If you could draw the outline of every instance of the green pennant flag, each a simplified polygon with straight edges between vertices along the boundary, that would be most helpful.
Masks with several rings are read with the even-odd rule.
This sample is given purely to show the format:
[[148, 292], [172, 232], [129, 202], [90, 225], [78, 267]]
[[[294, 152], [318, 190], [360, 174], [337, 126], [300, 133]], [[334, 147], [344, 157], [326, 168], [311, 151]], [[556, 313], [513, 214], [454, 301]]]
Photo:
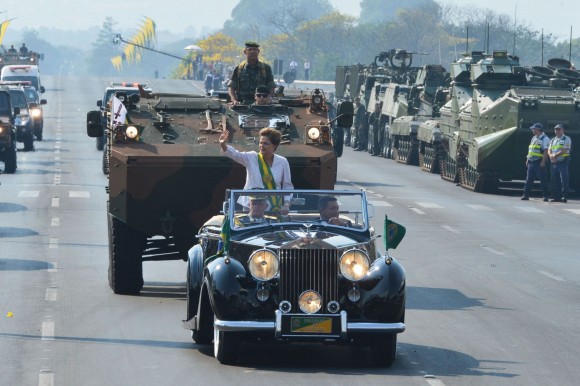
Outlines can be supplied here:
[[220, 240], [218, 244], [218, 248], [217, 253], [205, 259], [204, 264], [206, 265], [208, 264], [217, 258], [224, 256], [229, 249], [230, 237], [230, 229], [231, 231], [229, 217], [225, 216], [225, 217], [220, 234]]
[[395, 249], [406, 234], [406, 228], [403, 226], [388, 219], [388, 217], [385, 213], [384, 230], [384, 244], [386, 250], [391, 249]]

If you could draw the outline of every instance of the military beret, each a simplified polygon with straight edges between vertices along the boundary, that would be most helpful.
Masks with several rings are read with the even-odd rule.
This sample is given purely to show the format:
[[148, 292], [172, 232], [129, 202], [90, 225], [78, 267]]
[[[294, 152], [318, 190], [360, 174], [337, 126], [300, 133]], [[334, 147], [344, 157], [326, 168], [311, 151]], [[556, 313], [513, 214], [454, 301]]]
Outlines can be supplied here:
[[245, 44], [246, 48], [247, 47], [259, 48], [260, 46], [257, 42], [251, 41], [246, 41]]

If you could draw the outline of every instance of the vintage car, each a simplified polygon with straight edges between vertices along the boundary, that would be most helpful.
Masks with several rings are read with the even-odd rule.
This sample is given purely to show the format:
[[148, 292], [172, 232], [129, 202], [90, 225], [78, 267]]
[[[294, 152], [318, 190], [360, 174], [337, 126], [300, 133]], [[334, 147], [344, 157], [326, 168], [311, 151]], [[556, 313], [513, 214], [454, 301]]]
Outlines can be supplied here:
[[[390, 366], [395, 358], [397, 334], [404, 331], [406, 287], [405, 271], [398, 261], [387, 254], [379, 254], [374, 243], [378, 237], [369, 223], [375, 208], [368, 202], [364, 191], [317, 190], [229, 190], [221, 214], [214, 216], [200, 230], [198, 236], [199, 243], [189, 250], [187, 277], [187, 319], [183, 321], [183, 327], [191, 330], [193, 340], [199, 344], [214, 344], [214, 355], [223, 364], [235, 363], [240, 342], [247, 341], [274, 342], [319, 342], [370, 346], [374, 365]], [[404, 227], [385, 218], [385, 249], [395, 248], [404, 234]], [[321, 218], [319, 206], [324, 207], [329, 200], [339, 205], [339, 212], [327, 222]], [[270, 209], [283, 200], [291, 203], [290, 210], [286, 216]], [[261, 213], [254, 213], [253, 200], [268, 200]]]

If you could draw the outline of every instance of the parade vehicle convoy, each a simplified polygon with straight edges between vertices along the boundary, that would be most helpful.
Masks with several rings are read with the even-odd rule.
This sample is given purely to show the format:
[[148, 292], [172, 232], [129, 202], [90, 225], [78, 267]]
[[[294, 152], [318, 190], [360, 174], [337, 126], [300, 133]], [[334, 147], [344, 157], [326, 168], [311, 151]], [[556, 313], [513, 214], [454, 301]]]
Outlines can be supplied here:
[[[193, 340], [198, 344], [214, 344], [214, 356], [223, 364], [236, 363], [240, 343], [245, 342], [313, 342], [371, 347], [373, 365], [390, 366], [395, 358], [397, 335], [405, 330], [406, 273], [398, 261], [387, 254], [378, 254], [375, 242], [378, 237], [369, 222], [374, 212], [372, 204], [368, 203], [364, 191], [310, 190], [230, 190], [226, 196], [222, 215], [216, 215], [206, 222], [197, 235], [199, 242], [188, 252], [187, 283], [187, 314], [182, 327], [191, 330]], [[288, 215], [266, 211], [264, 217], [247, 222], [248, 212], [237, 202], [258, 199], [257, 194], [271, 202], [291, 196]], [[405, 234], [404, 227], [385, 218], [383, 239], [387, 251], [396, 247]], [[318, 201], [330, 197], [340, 204], [338, 218], [327, 220], [320, 219]]]
[[4, 168], [3, 172], [9, 174], [15, 173], [17, 166], [16, 130], [14, 123], [17, 115], [20, 114], [20, 108], [12, 106], [10, 93], [7, 86], [0, 86], [0, 161], [4, 162]]
[[43, 135], [44, 118], [42, 105], [48, 104], [46, 100], [41, 98], [38, 92], [32, 85], [30, 81], [0, 81], [0, 85], [5, 85], [20, 86], [23, 88], [28, 106], [28, 110], [32, 121], [33, 133], [37, 141], [42, 141]]
[[[332, 128], [327, 119], [327, 105], [322, 93], [299, 93], [275, 97], [273, 105], [262, 106], [242, 105], [231, 106], [223, 99], [191, 94], [149, 93], [142, 89], [140, 101], [126, 111], [126, 123], [113, 126], [110, 119], [107, 131], [108, 186], [109, 284], [116, 294], [138, 294], [143, 285], [142, 261], [186, 259], [188, 249], [196, 243], [196, 234], [205, 221], [220, 210], [225, 190], [244, 186], [245, 168], [220, 154], [218, 139], [225, 128], [230, 132], [229, 142], [241, 151], [258, 150], [259, 130], [265, 127], [272, 127], [281, 131], [283, 139], [276, 153], [288, 158], [295, 188], [334, 189], [337, 170], [337, 150], [332, 142]], [[87, 112], [87, 134], [91, 137], [103, 136], [102, 110]], [[339, 127], [350, 127], [352, 123], [352, 103], [346, 102], [339, 106], [336, 121]]]
[[0, 70], [7, 65], [39, 65], [39, 62], [44, 59], [44, 54], [38, 53], [34, 51], [29, 51], [26, 53], [3, 51], [5, 52], [0, 52]]

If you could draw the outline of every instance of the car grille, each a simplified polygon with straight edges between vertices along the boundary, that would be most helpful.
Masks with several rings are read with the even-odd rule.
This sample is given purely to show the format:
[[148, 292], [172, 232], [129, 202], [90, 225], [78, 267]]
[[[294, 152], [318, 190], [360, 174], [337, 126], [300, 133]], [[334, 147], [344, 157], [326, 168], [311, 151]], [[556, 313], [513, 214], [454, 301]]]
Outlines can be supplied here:
[[337, 250], [333, 249], [284, 249], [280, 251], [280, 276], [279, 287], [280, 285], [279, 301], [286, 300], [292, 304], [292, 312], [300, 312], [298, 305], [298, 299], [301, 293], [307, 290], [312, 290], [316, 291], [321, 295], [323, 304], [320, 312], [327, 313], [326, 306], [332, 300], [338, 301], [338, 273]]

